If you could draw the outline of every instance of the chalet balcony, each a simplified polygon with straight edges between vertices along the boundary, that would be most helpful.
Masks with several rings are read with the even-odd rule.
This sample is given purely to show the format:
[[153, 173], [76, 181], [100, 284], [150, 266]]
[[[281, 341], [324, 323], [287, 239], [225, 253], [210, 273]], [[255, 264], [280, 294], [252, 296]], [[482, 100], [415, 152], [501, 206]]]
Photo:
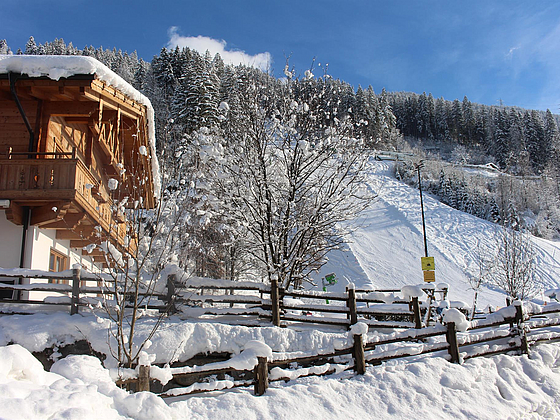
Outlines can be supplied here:
[[89, 237], [96, 226], [101, 226], [102, 230], [107, 233], [121, 246], [126, 248], [126, 224], [123, 216], [115, 218], [111, 211], [112, 198], [104, 185], [99, 183], [81, 160], [75, 157], [75, 153], [65, 153], [70, 157], [66, 159], [27, 159], [27, 157], [12, 156], [6, 160], [0, 160], [0, 199], [7, 199], [11, 201], [10, 219], [17, 224], [22, 224], [21, 217], [17, 209], [26, 206], [31, 208], [30, 224], [44, 228], [70, 230], [76, 232], [76, 239]]

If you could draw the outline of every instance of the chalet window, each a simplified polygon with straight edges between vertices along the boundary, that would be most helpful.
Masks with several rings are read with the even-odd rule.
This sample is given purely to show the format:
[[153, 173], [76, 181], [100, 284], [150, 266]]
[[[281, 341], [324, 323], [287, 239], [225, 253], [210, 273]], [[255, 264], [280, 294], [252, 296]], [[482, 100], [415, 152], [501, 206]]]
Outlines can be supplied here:
[[[68, 257], [60, 252], [56, 250], [51, 248], [50, 252], [49, 265], [49, 272], [58, 272], [66, 270], [68, 267]], [[69, 280], [54, 279], [49, 280], [50, 283], [65, 284], [69, 284]]]

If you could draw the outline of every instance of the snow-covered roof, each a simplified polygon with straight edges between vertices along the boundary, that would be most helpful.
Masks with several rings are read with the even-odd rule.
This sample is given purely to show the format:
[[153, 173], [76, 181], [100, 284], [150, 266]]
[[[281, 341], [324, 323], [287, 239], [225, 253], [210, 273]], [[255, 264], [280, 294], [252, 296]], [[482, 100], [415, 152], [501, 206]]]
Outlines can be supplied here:
[[94, 74], [102, 81], [113, 87], [135, 101], [146, 106], [148, 122], [148, 137], [151, 153], [152, 171], [155, 195], [159, 196], [161, 187], [156, 149], [154, 110], [149, 99], [138, 91], [122, 78], [96, 59], [88, 56], [40, 55], [35, 56], [29, 55], [0, 55], [0, 74], [11, 72], [25, 74], [31, 77], [46, 77], [55, 80], [81, 74]]

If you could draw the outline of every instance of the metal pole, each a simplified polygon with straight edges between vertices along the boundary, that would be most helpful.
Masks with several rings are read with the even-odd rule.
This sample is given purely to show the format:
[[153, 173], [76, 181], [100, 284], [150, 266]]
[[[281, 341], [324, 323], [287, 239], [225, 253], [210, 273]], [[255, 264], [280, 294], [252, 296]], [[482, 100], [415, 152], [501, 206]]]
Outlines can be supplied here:
[[419, 189], [420, 193], [420, 197], [421, 211], [422, 219], [423, 235], [424, 239], [425, 257], [428, 257], [428, 253], [427, 242], [426, 233], [425, 220], [423, 204], [423, 199], [421, 183], [421, 177], [420, 173], [421, 163], [417, 165], [418, 177]]

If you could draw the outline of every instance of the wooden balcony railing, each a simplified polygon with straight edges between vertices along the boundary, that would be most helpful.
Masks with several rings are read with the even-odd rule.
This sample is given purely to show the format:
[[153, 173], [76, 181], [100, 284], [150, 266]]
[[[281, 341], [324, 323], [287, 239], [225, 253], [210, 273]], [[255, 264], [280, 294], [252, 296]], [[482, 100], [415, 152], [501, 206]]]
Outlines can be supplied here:
[[113, 217], [111, 210], [112, 200], [105, 186], [99, 183], [80, 159], [12, 159], [6, 160], [0, 160], [0, 198], [30, 203], [34, 201], [73, 201], [83, 208], [94, 221], [100, 225], [104, 231], [109, 232], [121, 245], [125, 245], [126, 225], [121, 218]]

